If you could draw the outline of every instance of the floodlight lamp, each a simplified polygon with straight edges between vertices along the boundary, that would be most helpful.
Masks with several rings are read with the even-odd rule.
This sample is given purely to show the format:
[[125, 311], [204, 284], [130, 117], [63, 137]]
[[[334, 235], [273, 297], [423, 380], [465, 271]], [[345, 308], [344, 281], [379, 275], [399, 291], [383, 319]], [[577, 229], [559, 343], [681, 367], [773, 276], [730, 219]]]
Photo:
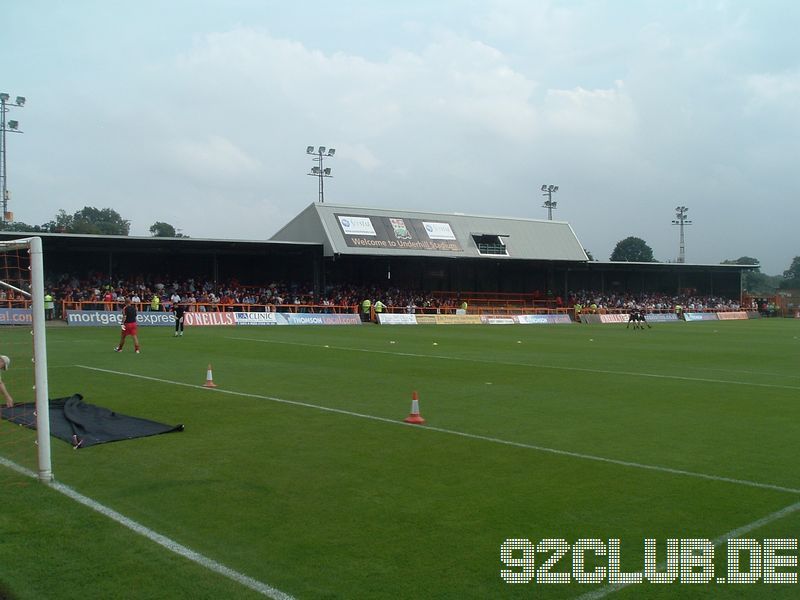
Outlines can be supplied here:
[[550, 203], [550, 207], [553, 209], [555, 209], [557, 205], [557, 201], [553, 201]]
[[541, 191], [546, 192], [547, 190], [547, 185], [542, 185], [541, 187]]
[[324, 146], [320, 146], [319, 149], [319, 154], [324, 154], [326, 150], [326, 147]]
[[551, 191], [556, 192], [557, 192], [559, 188], [556, 184], [554, 187], [553, 185], [553, 190]]
[[325, 168], [324, 171], [324, 175], [326, 176], [330, 176], [331, 172], [331, 168]]
[[320, 171], [319, 167], [315, 167], [317, 166], [313, 167], [312, 166], [311, 173], [316, 175], [320, 173]]
[[314, 146], [307, 146], [307, 153], [309, 154], [313, 154], [314, 152]]
[[26, 98], [21, 96], [17, 96], [16, 99], [16, 104], [20, 106], [24, 106], [26, 99]]
[[8, 124], [9, 129], [13, 130], [17, 130], [19, 125], [18, 121], [14, 120], [10, 120], [9, 119]]
[[335, 149], [333, 148], [329, 148], [328, 151], [327, 155], [330, 156], [334, 156], [335, 152]]
[[4, 102], [8, 101], [10, 97], [11, 96], [7, 93], [0, 93], [0, 100], [2, 100]]

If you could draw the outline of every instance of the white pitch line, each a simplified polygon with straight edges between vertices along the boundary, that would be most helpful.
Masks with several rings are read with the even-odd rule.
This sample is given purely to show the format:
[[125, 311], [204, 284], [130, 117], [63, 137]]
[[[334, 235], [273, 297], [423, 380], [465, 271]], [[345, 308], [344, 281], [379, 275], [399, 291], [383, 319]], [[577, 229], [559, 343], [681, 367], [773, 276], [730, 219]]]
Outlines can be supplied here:
[[[168, 550], [185, 558], [209, 570], [224, 576], [243, 586], [274, 600], [294, 600], [293, 597], [275, 588], [236, 571], [193, 550], [134, 521], [118, 512], [83, 495], [66, 485], [56, 482], [50, 482], [48, 486], [81, 504], [109, 518], [136, 533], [154, 542]], [[31, 471], [1, 456], [0, 464], [23, 475], [36, 479], [37, 475]]]
[[74, 365], [80, 368], [99, 372], [204, 390], [211, 392], [267, 400], [273, 402], [307, 408], [396, 425], [441, 433], [508, 446], [528, 449], [540, 452], [633, 468], [734, 484], [795, 494], [800, 494], [800, 489], [759, 482], [714, 475], [655, 465], [651, 465], [541, 446], [460, 431], [425, 425], [415, 425], [393, 419], [298, 401], [263, 395], [216, 388], [207, 388], [202, 385], [193, 384], [83, 365]]
[[429, 359], [470, 362], [488, 364], [580, 372], [599, 374], [632, 376], [683, 381], [768, 388], [781, 389], [800, 391], [800, 386], [796, 386], [705, 378], [651, 373], [593, 369], [577, 367], [489, 360], [485, 359], [422, 354], [370, 349], [291, 342], [227, 336], [226, 339], [255, 342], [260, 343], [294, 345], [308, 347], [382, 354]]
[[[734, 539], [765, 526], [799, 510], [800, 510], [800, 501], [750, 523], [730, 531], [712, 540], [713, 547], [718, 547], [725, 543], [729, 540]], [[578, 596], [575, 600], [598, 600], [614, 593], [633, 584], [613, 584]], [[665, 567], [666, 563], [660, 563], [657, 567], [660, 571]]]

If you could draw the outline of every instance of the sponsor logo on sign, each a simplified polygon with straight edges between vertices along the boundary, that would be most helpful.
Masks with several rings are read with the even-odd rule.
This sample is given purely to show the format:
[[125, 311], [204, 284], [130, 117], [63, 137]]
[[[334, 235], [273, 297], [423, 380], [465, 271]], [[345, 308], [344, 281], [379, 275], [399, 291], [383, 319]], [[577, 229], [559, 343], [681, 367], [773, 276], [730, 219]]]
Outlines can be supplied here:
[[289, 325], [352, 325], [361, 324], [359, 315], [350, 313], [342, 314], [326, 314], [313, 315], [309, 314], [286, 314], [285, 317]]
[[481, 319], [482, 323], [495, 325], [504, 324], [515, 324], [516, 320], [512, 317], [496, 316], [492, 316], [488, 315], [486, 316], [482, 316]]
[[679, 320], [677, 314], [673, 313], [654, 313], [652, 314], [646, 314], [646, 321], [651, 323], [666, 322], [678, 322]]
[[285, 324], [285, 319], [276, 313], [272, 312], [235, 312], [234, 317], [237, 325], [256, 325], [254, 326]]
[[16, 309], [13, 308], [9, 309], [0, 309], [0, 324], [6, 325], [23, 324], [30, 324], [32, 321], [32, 313], [30, 309]]
[[185, 324], [192, 326], [228, 326], [236, 324], [235, 313], [204, 312], [187, 312], [185, 315]]
[[455, 324], [482, 324], [481, 316], [477, 315], [435, 315], [435, 323], [444, 325]]
[[437, 324], [436, 315], [415, 315], [416, 320], [417, 324]]
[[455, 240], [456, 238], [449, 224], [445, 222], [429, 222], [423, 221], [424, 228], [427, 233], [429, 238], [433, 240]]
[[746, 311], [734, 311], [732, 312], [718, 312], [717, 316], [719, 320], [746, 320], [748, 317]]
[[[67, 324], [74, 326], [118, 326], [122, 324], [122, 316], [120, 312], [100, 311], [79, 311], [67, 310]], [[155, 312], [145, 312], [137, 314], [137, 324], [144, 327], [153, 326], [174, 326], [175, 320], [173, 313]]]
[[718, 320], [717, 313], [694, 313], [690, 312], [688, 313], [684, 313], [684, 318], [686, 322], [693, 321], [707, 321]]
[[519, 315], [515, 317], [518, 323], [523, 324], [563, 324], [572, 323], [572, 321], [568, 315], [564, 314], [553, 314], [549, 315]]
[[366, 217], [338, 216], [343, 232], [347, 235], [357, 235], [376, 236], [376, 233], [370, 218]]
[[601, 323], [628, 323], [630, 316], [628, 313], [623, 313], [621, 314], [603, 314], [599, 315]]
[[412, 314], [381, 313], [377, 315], [380, 324], [399, 325], [417, 325], [416, 315]]

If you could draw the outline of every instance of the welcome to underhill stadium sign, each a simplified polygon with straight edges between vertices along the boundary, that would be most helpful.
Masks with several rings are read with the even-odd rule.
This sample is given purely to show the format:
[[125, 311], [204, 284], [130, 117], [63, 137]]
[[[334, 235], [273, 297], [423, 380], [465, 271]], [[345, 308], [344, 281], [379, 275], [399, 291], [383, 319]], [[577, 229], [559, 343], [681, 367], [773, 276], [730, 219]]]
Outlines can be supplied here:
[[376, 217], [336, 214], [346, 244], [351, 247], [359, 247], [398, 250], [414, 250], [463, 252], [449, 222], [432, 221], [403, 217]]

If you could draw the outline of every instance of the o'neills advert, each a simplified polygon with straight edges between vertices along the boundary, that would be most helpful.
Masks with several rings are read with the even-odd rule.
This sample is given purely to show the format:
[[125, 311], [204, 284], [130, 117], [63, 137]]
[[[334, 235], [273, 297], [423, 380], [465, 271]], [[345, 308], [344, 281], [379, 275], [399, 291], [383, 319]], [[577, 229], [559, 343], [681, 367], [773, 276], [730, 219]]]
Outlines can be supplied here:
[[419, 219], [349, 215], [336, 214], [341, 229], [348, 247], [356, 247], [401, 250], [415, 250], [459, 252], [463, 251], [449, 223], [440, 221], [428, 221]]

